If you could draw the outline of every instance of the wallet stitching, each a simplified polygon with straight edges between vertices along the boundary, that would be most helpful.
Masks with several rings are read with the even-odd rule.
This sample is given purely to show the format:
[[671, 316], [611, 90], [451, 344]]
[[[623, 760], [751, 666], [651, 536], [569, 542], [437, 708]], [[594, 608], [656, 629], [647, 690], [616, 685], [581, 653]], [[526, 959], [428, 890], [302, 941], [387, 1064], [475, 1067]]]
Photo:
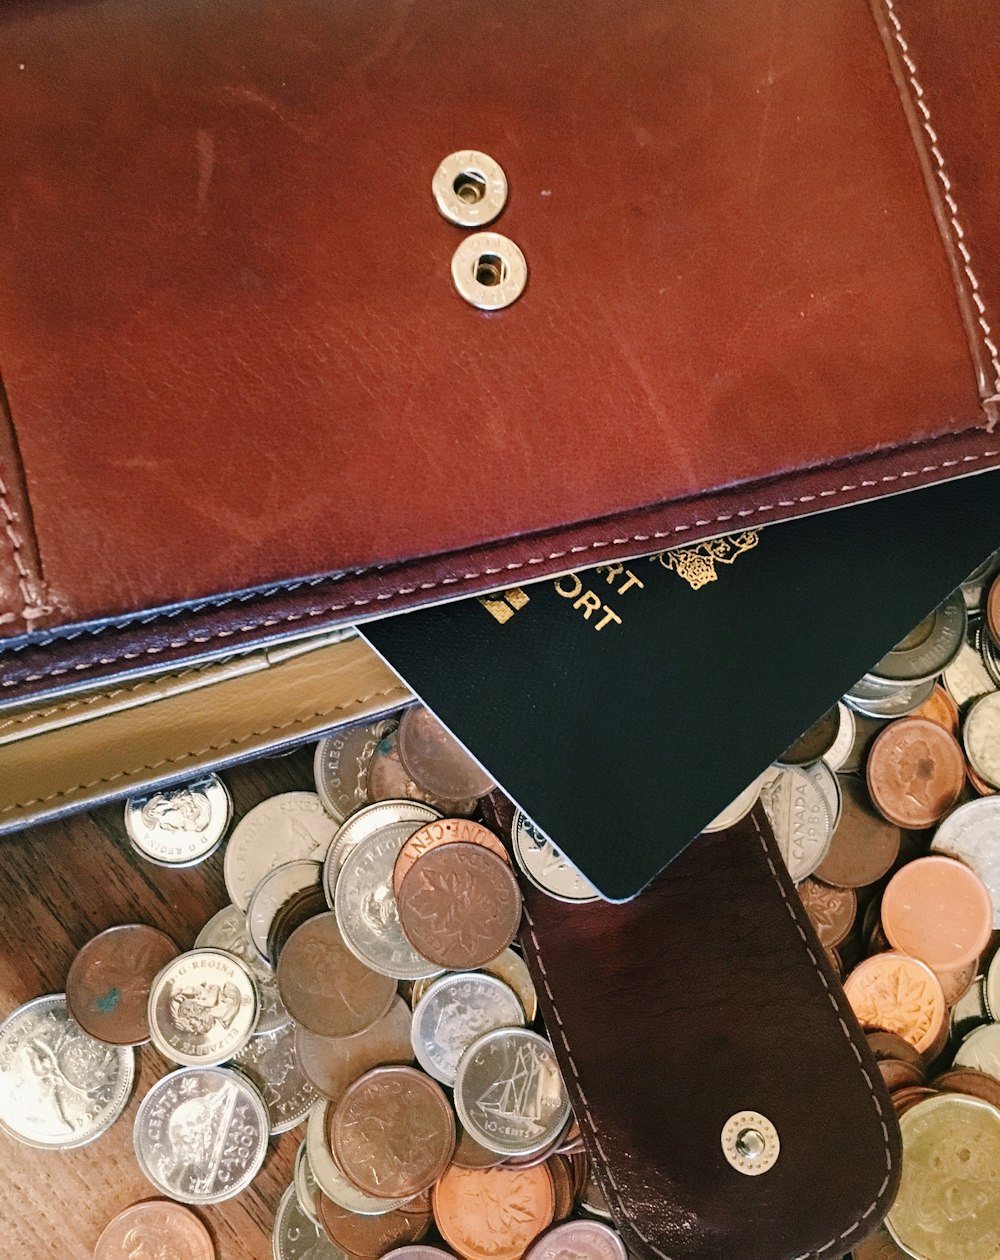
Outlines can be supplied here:
[[4, 516], [3, 527], [11, 545], [13, 561], [18, 573], [18, 584], [22, 601], [21, 617], [27, 619], [29, 610], [33, 603], [28, 571], [23, 561], [22, 552], [24, 541], [16, 525], [16, 516], [11, 507], [8, 499], [9, 491], [0, 472], [0, 510]]
[[[722, 523], [829, 498], [861, 488], [872, 487], [1000, 455], [998, 448], [895, 474], [886, 474], [876, 480], [866, 479], [791, 499], [784, 499], [675, 526], [670, 529], [590, 542], [519, 561], [397, 589], [372, 596], [274, 616], [256, 618], [238, 627], [220, 629], [130, 651], [124, 650], [100, 658], [71, 665], [54, 665], [21, 677], [0, 680], [0, 688], [9, 688], [66, 674], [137, 659], [278, 625], [287, 624], [352, 608], [358, 608], [402, 596], [493, 576], [610, 546], [661, 540], [695, 528]], [[345, 574], [297, 580], [241, 596], [227, 596], [215, 601], [201, 601], [200, 607], [220, 607], [226, 604], [254, 599], [365, 574], [385, 566], [376, 566]], [[85, 635], [98, 636], [109, 628], [105, 626], [80, 630], [59, 638], [59, 643]], [[151, 620], [172, 614], [156, 614]], [[191, 610], [182, 608], [176, 615]]]
[[[878, 1115], [883, 1135], [886, 1164], [886, 1174], [876, 1196], [865, 1210], [849, 1227], [824, 1244], [795, 1258], [801, 1260], [821, 1256], [833, 1247], [842, 1247], [851, 1234], [860, 1228], [876, 1210], [891, 1181], [893, 1166], [891, 1142], [883, 1108], [842, 1009], [836, 993], [831, 987], [803, 928], [799, 912], [789, 898], [771, 856], [765, 836], [755, 816], [751, 815], [771, 875], [781, 894], [789, 914], [802, 940], [809, 958], [837, 1015], [841, 1029], [857, 1060]], [[533, 919], [525, 905], [524, 915], [529, 927], [539, 971], [552, 1010], [583, 1108], [584, 1117], [601, 1158], [603, 1170], [611, 1187], [621, 1213], [637, 1236], [662, 1260], [671, 1259], [643, 1234], [626, 1206], [599, 1138], [598, 1130], [582, 1087], [580, 1075], [548, 977]]]
[[209, 744], [202, 748], [142, 765], [133, 769], [119, 772], [43, 796], [5, 806], [0, 809], [0, 816], [73, 795], [92, 788], [130, 778], [143, 772], [153, 771], [169, 765], [177, 765], [203, 756], [207, 753], [215, 753], [247, 743], [276, 731], [291, 729], [351, 708], [360, 706], [375, 698], [403, 694], [404, 690], [398, 683], [349, 701], [293, 718], [225, 741], [219, 744]]
[[[994, 371], [994, 394], [982, 401], [989, 403], [1000, 401], [1000, 351], [993, 339], [991, 327], [986, 317], [986, 308], [981, 295], [979, 281], [972, 267], [971, 253], [965, 242], [965, 232], [960, 220], [958, 205], [952, 193], [952, 183], [948, 174], [936, 131], [932, 124], [930, 110], [924, 98], [924, 90], [917, 76], [917, 67], [910, 53], [909, 46], [903, 34], [902, 24], [896, 12], [894, 0], [884, 0], [885, 8], [892, 25], [894, 38], [899, 47], [914, 93], [914, 102], [920, 114], [921, 125], [929, 140], [929, 148], [935, 164], [935, 174], [941, 184], [953, 231], [953, 242], [963, 259], [962, 267], [971, 287], [970, 295], [977, 312], [976, 319], [981, 331], [982, 339]], [[987, 431], [992, 432], [996, 419], [987, 424]]]

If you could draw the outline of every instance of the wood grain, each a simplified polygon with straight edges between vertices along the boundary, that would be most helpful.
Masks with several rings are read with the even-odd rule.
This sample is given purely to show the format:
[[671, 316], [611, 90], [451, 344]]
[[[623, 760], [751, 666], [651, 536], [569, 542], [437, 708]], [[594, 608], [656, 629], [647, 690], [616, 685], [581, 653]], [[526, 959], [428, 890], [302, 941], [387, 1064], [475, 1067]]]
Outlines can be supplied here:
[[[145, 922], [163, 929], [186, 950], [206, 921], [228, 902], [223, 881], [223, 849], [199, 866], [175, 872], [149, 864], [133, 852], [125, 835], [122, 805], [116, 804], [0, 840], [0, 919], [7, 943], [0, 957], [0, 1017], [37, 995], [63, 991], [66, 973], [77, 950], [97, 932], [118, 923]], [[132, 1128], [137, 1106], [153, 1083], [173, 1067], [148, 1045], [137, 1050], [137, 1082], [128, 1108], [107, 1134], [88, 1146], [69, 1152], [37, 1151], [0, 1134], [0, 1202], [3, 1206], [3, 1253], [11, 1256], [87, 1260], [104, 1225], [125, 1206], [157, 1194], [140, 1172], [132, 1150]], [[273, 1217], [283, 1190], [289, 1184], [294, 1157], [305, 1130], [302, 1126], [271, 1141], [265, 1166], [249, 1189], [228, 1203], [197, 1210], [215, 1239], [219, 1260], [270, 1260]], [[227, 771], [224, 777], [233, 794], [236, 819], [265, 797], [281, 791], [312, 788], [311, 748]]]

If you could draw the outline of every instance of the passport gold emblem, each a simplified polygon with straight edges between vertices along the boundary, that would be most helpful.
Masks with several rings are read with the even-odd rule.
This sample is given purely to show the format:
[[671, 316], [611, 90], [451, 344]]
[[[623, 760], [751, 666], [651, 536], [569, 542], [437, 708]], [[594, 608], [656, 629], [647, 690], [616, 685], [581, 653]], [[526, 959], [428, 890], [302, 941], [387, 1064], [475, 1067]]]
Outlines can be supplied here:
[[690, 585], [693, 590], [698, 590], [707, 584], [718, 580], [716, 565], [720, 563], [730, 565], [741, 555], [757, 546], [759, 541], [759, 531], [745, 531], [738, 534], [717, 538], [703, 542], [692, 548], [677, 548], [659, 553], [649, 558], [659, 561], [664, 568], [674, 571]]
[[516, 587], [503, 592], [501, 596], [480, 597], [479, 602], [499, 624], [504, 624], [508, 621], [529, 602], [529, 596], [521, 589]]

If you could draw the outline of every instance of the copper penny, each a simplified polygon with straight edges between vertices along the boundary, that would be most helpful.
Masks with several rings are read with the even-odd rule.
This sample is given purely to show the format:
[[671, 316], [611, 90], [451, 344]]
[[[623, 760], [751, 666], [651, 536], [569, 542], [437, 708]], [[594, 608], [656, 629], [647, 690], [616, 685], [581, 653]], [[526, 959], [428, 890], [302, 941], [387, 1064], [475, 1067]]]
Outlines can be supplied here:
[[1000, 648], [1000, 576], [998, 576], [991, 585], [986, 601], [986, 614], [987, 626], [995, 644]]
[[843, 962], [836, 948], [825, 948], [824, 953], [830, 967], [838, 979], [842, 980], [844, 972]]
[[895, 1091], [891, 1096], [892, 1102], [898, 1116], [902, 1116], [907, 1110], [928, 1098], [936, 1096], [938, 1091], [929, 1086], [909, 1086]]
[[892, 1059], [882, 1059], [878, 1061], [878, 1066], [884, 1082], [890, 1092], [909, 1086], [923, 1085], [926, 1079], [923, 1071], [906, 1062]]
[[834, 706], [801, 735], [776, 761], [783, 765], [798, 766], [805, 765], [820, 759], [833, 747], [839, 733], [841, 721], [839, 708]]
[[911, 1043], [895, 1033], [880, 1029], [874, 1029], [865, 1031], [866, 1040], [876, 1060], [889, 1059], [901, 1060], [910, 1064], [923, 1074], [925, 1073], [926, 1063], [921, 1053], [915, 1049]]
[[941, 983], [947, 1005], [951, 1008], [969, 992], [979, 972], [979, 959], [977, 958], [965, 967], [949, 971], [935, 971]]
[[833, 949], [847, 937], [853, 924], [857, 909], [857, 898], [853, 889], [830, 887], [809, 876], [797, 886], [797, 892], [824, 948]]
[[66, 998], [70, 1013], [86, 1032], [102, 1041], [116, 1045], [135, 1045], [148, 1041], [150, 1034], [147, 1013], [149, 994], [154, 978], [164, 966], [179, 955], [178, 946], [164, 933], [146, 924], [130, 924], [110, 928], [90, 940], [75, 956], [66, 978]]
[[292, 1018], [316, 1035], [334, 1037], [349, 1036], [370, 1027], [388, 1011], [396, 991], [395, 980], [370, 970], [344, 944], [335, 913], [330, 912], [310, 918], [290, 936], [278, 959], [277, 982], [279, 993]]
[[958, 705], [941, 684], [936, 684], [929, 698], [909, 715], [914, 718], [924, 718], [940, 726], [954, 736], [958, 735], [960, 718]]
[[936, 1089], [943, 1092], [957, 1092], [978, 1098], [1000, 1108], [1000, 1080], [984, 1071], [968, 1068], [958, 1068], [945, 1073], [929, 1083]]
[[407, 1065], [413, 1063], [414, 1055], [410, 1037], [411, 1015], [404, 1000], [396, 995], [385, 1015], [369, 1028], [351, 1037], [335, 1038], [318, 1036], [297, 1024], [295, 1032], [296, 1052], [306, 1077], [321, 1094], [336, 1103], [352, 1083], [365, 1073], [376, 1067], [390, 1064]]
[[304, 923], [327, 909], [326, 899], [322, 888], [308, 888], [293, 896], [280, 908], [271, 925], [268, 935], [268, 957], [275, 963], [288, 940], [295, 930]]
[[464, 818], [447, 818], [431, 822], [419, 828], [404, 845], [396, 860], [393, 871], [393, 891], [398, 899], [404, 878], [420, 856], [434, 849], [451, 843], [460, 842], [476, 844], [488, 849], [510, 865], [510, 858], [502, 842], [490, 831], [480, 824]]
[[530, 1169], [497, 1168], [484, 1170], [463, 1169], [452, 1165], [435, 1186], [432, 1196], [435, 1221], [444, 1240], [465, 1260], [517, 1260], [536, 1237], [552, 1223], [555, 1206], [553, 1182], [547, 1166], [542, 1164]]
[[416, 783], [438, 796], [451, 799], [479, 798], [493, 790], [496, 785], [493, 780], [427, 708], [417, 705], [406, 710], [401, 718], [398, 733], [398, 751], [403, 764]]
[[997, 789], [987, 782], [974, 770], [972, 766], [967, 764], [966, 769], [966, 773], [968, 781], [973, 790], [980, 796], [988, 796], [997, 794]]
[[925, 828], [937, 823], [957, 802], [964, 786], [966, 764], [962, 749], [955, 737], [934, 722], [921, 718], [909, 717], [889, 724], [875, 740], [869, 754], [866, 771], [868, 785], [873, 801], [886, 818], [904, 828]]
[[105, 1227], [95, 1247], [93, 1260], [135, 1260], [139, 1257], [168, 1257], [172, 1260], [215, 1260], [216, 1252], [208, 1229], [191, 1210], [179, 1204], [165, 1200], [150, 1200], [132, 1205], [120, 1213]]
[[398, 901], [399, 920], [404, 933], [415, 949], [432, 963], [454, 971], [479, 968], [507, 949], [518, 933], [522, 909], [520, 892], [515, 875], [507, 863], [483, 846], [456, 841], [430, 851], [417, 860], [403, 880]]
[[436, 795], [424, 788], [414, 780], [400, 759], [398, 748], [398, 732], [392, 732], [380, 741], [368, 766], [367, 779], [367, 793], [373, 802], [392, 800], [415, 800], [431, 806], [446, 815], [470, 815], [476, 807], [476, 798], [453, 799]]
[[458, 1134], [455, 1150], [451, 1162], [460, 1168], [477, 1169], [496, 1167], [504, 1162], [504, 1156], [482, 1146], [465, 1130], [460, 1121], [456, 1121]]
[[561, 1155], [557, 1154], [550, 1157], [546, 1165], [551, 1176], [554, 1190], [554, 1222], [565, 1221], [573, 1211], [575, 1204], [575, 1178], [568, 1159]]
[[993, 909], [991, 896], [982, 881], [971, 869], [955, 859], [937, 854], [920, 858], [905, 865], [891, 879], [883, 895], [881, 911], [884, 930], [894, 948], [924, 962], [935, 971], [950, 972], [959, 970], [976, 961], [988, 945], [992, 935]]
[[373, 1216], [358, 1215], [343, 1208], [321, 1193], [318, 1197], [319, 1216], [322, 1226], [332, 1243], [353, 1257], [359, 1257], [363, 1260], [376, 1260], [393, 1248], [420, 1241], [429, 1231], [432, 1221], [430, 1213], [425, 1210], [416, 1210], [408, 1204], [383, 1215]]
[[396, 1066], [375, 1068], [354, 1082], [345, 1092], [332, 1116], [330, 1128], [334, 1157], [345, 1176], [367, 1194], [386, 1199], [408, 1198], [430, 1188], [448, 1167], [456, 1142], [456, 1124], [453, 1110], [441, 1087], [425, 1074], [413, 1068]]
[[863, 1241], [855, 1246], [851, 1253], [851, 1260], [913, 1260], [909, 1253], [903, 1251], [894, 1240], [884, 1225]]
[[862, 888], [882, 878], [896, 862], [900, 850], [901, 834], [899, 826], [887, 820], [873, 808], [866, 788], [859, 779], [845, 776], [837, 776], [841, 787], [842, 806], [841, 821], [835, 832], [826, 855], [814, 874], [815, 879], [840, 888]]
[[946, 1025], [947, 1009], [940, 983], [931, 969], [921, 962], [903, 954], [890, 951], [864, 960], [844, 980], [844, 992], [859, 1022], [896, 1033], [922, 1052], [930, 1050], [936, 1043]]

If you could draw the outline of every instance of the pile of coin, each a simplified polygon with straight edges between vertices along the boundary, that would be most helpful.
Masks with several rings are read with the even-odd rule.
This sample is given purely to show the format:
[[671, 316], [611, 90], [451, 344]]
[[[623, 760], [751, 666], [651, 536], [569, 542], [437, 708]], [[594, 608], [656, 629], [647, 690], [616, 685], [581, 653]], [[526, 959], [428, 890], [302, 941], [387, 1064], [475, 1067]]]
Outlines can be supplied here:
[[[0, 1025], [10, 1095], [0, 1099], [0, 1125], [23, 1142], [62, 1149], [92, 1141], [120, 1116], [132, 1092], [135, 1047], [149, 1041], [175, 1068], [154, 1084], [139, 1104], [133, 1134], [138, 1166], [163, 1198], [131, 1206], [107, 1225], [94, 1252], [99, 1260], [168, 1246], [202, 1260], [215, 1256], [210, 1237], [191, 1207], [217, 1203], [243, 1192], [261, 1168], [271, 1135], [305, 1124], [293, 1180], [278, 1205], [272, 1249], [278, 1259], [394, 1255], [424, 1260], [453, 1253], [471, 1260], [549, 1255], [551, 1247], [626, 1259], [589, 1166], [551, 1046], [539, 1026], [537, 998], [527, 967], [514, 947], [522, 900], [507, 848], [496, 833], [468, 816], [494, 784], [424, 708], [414, 707], [397, 716], [330, 735], [315, 750], [316, 792], [286, 792], [261, 802], [236, 822], [223, 859], [230, 903], [212, 917], [185, 953], [162, 931], [132, 923], [102, 932], [79, 951], [68, 972], [65, 993], [28, 1002]], [[186, 867], [216, 851], [233, 820], [230, 796], [220, 779], [210, 775], [190, 785], [126, 803], [126, 831], [137, 852], [159, 865]], [[597, 896], [523, 815], [515, 828], [513, 849], [534, 874], [571, 900]]]

